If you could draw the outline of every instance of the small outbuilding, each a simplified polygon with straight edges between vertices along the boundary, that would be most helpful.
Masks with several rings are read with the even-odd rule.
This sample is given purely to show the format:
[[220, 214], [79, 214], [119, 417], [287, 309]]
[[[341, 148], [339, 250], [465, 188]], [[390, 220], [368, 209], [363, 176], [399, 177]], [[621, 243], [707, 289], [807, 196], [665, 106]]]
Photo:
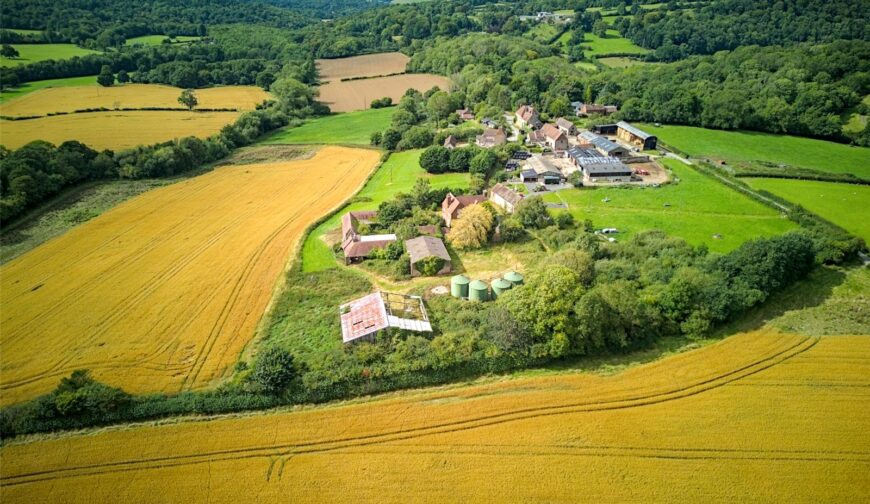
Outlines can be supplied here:
[[513, 213], [516, 207], [524, 197], [501, 183], [497, 183], [490, 191], [490, 197], [489, 199], [492, 203], [501, 208], [508, 213]]
[[347, 344], [359, 341], [374, 341], [376, 334], [383, 329], [394, 328], [418, 332], [433, 332], [422, 298], [418, 296], [413, 296], [383, 292], [376, 292], [342, 305], [339, 307], [343, 343]]
[[423, 275], [437, 275], [449, 273], [451, 270], [451, 258], [442, 240], [438, 238], [430, 236], [420, 236], [406, 241], [405, 242], [405, 247], [410, 257], [410, 265], [411, 275], [415, 277]]

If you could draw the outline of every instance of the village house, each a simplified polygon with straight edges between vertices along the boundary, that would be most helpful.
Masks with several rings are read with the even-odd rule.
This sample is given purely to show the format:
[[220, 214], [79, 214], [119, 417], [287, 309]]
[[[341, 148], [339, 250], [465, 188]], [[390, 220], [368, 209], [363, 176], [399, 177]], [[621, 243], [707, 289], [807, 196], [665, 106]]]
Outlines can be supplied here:
[[483, 134], [476, 137], [476, 143], [479, 147], [486, 148], [491, 148], [496, 146], [505, 144], [507, 141], [506, 133], [501, 129], [490, 129], [485, 130]]
[[359, 341], [368, 341], [373, 342], [378, 332], [388, 328], [394, 328], [417, 332], [433, 332], [423, 301], [421, 297], [383, 292], [376, 292], [342, 305], [339, 308], [343, 343], [347, 344]]
[[397, 240], [396, 234], [364, 235], [360, 234], [358, 230], [359, 225], [373, 223], [377, 216], [377, 211], [358, 211], [345, 213], [341, 219], [341, 226], [342, 238], [341, 245], [345, 258], [345, 263], [349, 264], [363, 260], [374, 250], [383, 248]]
[[441, 210], [442, 217], [447, 228], [451, 227], [452, 220], [458, 218], [461, 212], [465, 207], [483, 202], [487, 199], [485, 195], [464, 195], [456, 196], [449, 192], [441, 203]]
[[410, 271], [412, 277], [417, 277], [422, 275], [417, 266], [422, 261], [431, 258], [441, 259], [443, 263], [442, 267], [436, 272], [436, 275], [445, 274], [451, 272], [451, 258], [442, 240], [438, 238], [430, 236], [421, 236], [405, 241], [405, 247], [410, 258]]
[[443, 146], [445, 148], [449, 149], [453, 149], [457, 147], [458, 143], [457, 139], [452, 135], [449, 135], [445, 140]]
[[570, 121], [564, 118], [559, 117], [555, 122], [556, 126], [568, 136], [575, 136], [577, 133], [577, 129], [575, 125]]
[[589, 131], [584, 131], [578, 135], [578, 143], [581, 148], [591, 148], [596, 150], [604, 156], [613, 157], [626, 157], [629, 153], [628, 149], [606, 138]]
[[490, 197], [489, 199], [492, 203], [501, 208], [508, 213], [512, 213], [515, 211], [516, 207], [522, 200], [523, 196], [500, 183], [497, 183], [490, 191]]
[[516, 112], [516, 123], [521, 128], [526, 128], [539, 129], [542, 125], [538, 113], [533, 106], [527, 105], [522, 105]]
[[566, 151], [569, 147], [568, 137], [565, 132], [561, 130], [558, 126], [548, 123], [543, 126], [540, 131], [543, 133], [545, 143], [552, 151]]
[[459, 109], [455, 111], [460, 120], [467, 121], [474, 120], [475, 117], [473, 112], [468, 109]]
[[620, 121], [616, 124], [617, 128], [616, 134], [618, 138], [642, 150], [651, 150], [656, 148], [657, 144], [657, 137], [646, 132], [624, 121]]

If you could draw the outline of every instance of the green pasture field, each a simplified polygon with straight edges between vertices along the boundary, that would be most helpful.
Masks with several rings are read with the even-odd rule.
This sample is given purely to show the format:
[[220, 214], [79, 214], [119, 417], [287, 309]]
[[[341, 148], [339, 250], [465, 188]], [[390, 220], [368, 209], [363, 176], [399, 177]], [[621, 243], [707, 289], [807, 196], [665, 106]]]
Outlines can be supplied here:
[[72, 44], [14, 44], [13, 46], [21, 55], [17, 58], [0, 58], [0, 67], [13, 67], [46, 60], [60, 60], [69, 59], [78, 56], [84, 56], [98, 52], [81, 48]]
[[337, 114], [309, 120], [300, 126], [285, 128], [270, 136], [261, 143], [267, 144], [346, 144], [369, 145], [372, 133], [385, 131], [390, 125], [391, 118], [395, 108], [390, 108], [373, 109]]
[[821, 140], [792, 136], [745, 131], [726, 131], [684, 126], [666, 125], [659, 127], [648, 124], [639, 124], [642, 129], [657, 136], [660, 140], [681, 150], [693, 157], [707, 157], [732, 163], [758, 161], [778, 163], [832, 173], [850, 173], [862, 178], [870, 179], [870, 148], [857, 147]]
[[11, 32], [22, 35], [37, 35], [42, 33], [42, 30], [22, 29], [3, 28], [3, 30]]
[[617, 30], [607, 30], [607, 38], [602, 38], [590, 33], [585, 34], [583, 43], [585, 55], [593, 57], [610, 54], [644, 54], [649, 52], [649, 50], [636, 45], [629, 40], [620, 36]]
[[630, 66], [659, 64], [659, 63], [643, 61], [627, 57], [604, 57], [597, 60], [604, 65], [611, 68], [625, 68]]
[[764, 190], [791, 202], [797, 204], [852, 233], [870, 242], [870, 221], [867, 214], [870, 203], [870, 186], [853, 184], [791, 179], [759, 178], [744, 178], [745, 182], [755, 189]]
[[[843, 131], [846, 133], [858, 133], [866, 127], [868, 120], [868, 116], [859, 114], [853, 110], [851, 110], [843, 114]], [[866, 95], [862, 100], [862, 103], [866, 105], [870, 105], [870, 95]]]
[[37, 90], [47, 88], [92, 85], [97, 85], [96, 76], [84, 76], [82, 77], [76, 77], [46, 80], [34, 81], [22, 84], [14, 88], [9, 88], [0, 92], [0, 103], [5, 102]]
[[[167, 35], [159, 35], [149, 35], [131, 38], [126, 40], [125, 44], [129, 46], [134, 45], [139, 45], [148, 46], [159, 45], [163, 43], [163, 40], [167, 38]], [[172, 40], [172, 43], [180, 43], [200, 40], [200, 37], [194, 36], [178, 36]]]
[[651, 229], [660, 229], [673, 236], [679, 237], [694, 245], [705, 244], [711, 251], [724, 253], [734, 249], [747, 240], [763, 236], [777, 235], [796, 228], [795, 224], [773, 210], [675, 160], [665, 159], [664, 163], [679, 181], [656, 188], [623, 187], [570, 189], [544, 195], [544, 201], [569, 204], [568, 211], [578, 220], [591, 219], [596, 228], [614, 227], [621, 231], [614, 237], [620, 241], [638, 232]]
[[[548, 43], [556, 36], [560, 29], [553, 25], [548, 23], [538, 23], [526, 32], [523, 35], [523, 36], [541, 43]], [[563, 34], [557, 41], [561, 41], [565, 34]]]
[[433, 188], [466, 188], [470, 180], [467, 173], [457, 173], [430, 175], [419, 166], [419, 157], [423, 150], [412, 150], [392, 154], [388, 161], [382, 165], [353, 200], [333, 216], [313, 230], [307, 237], [302, 249], [302, 269], [306, 272], [322, 271], [336, 266], [335, 256], [332, 251], [321, 238], [326, 233], [338, 227], [341, 215], [347, 211], [376, 210], [381, 202], [389, 200], [397, 194], [410, 192], [418, 178], [427, 178]]

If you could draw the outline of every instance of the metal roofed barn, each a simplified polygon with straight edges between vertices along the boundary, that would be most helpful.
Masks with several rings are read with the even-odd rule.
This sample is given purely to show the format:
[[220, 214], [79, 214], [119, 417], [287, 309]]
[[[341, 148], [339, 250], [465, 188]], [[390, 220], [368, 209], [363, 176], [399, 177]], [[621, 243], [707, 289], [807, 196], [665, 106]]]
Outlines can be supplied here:
[[350, 302], [340, 306], [342, 337], [344, 343], [349, 343], [360, 340], [373, 341], [377, 332], [390, 327], [418, 332], [431, 332], [432, 328], [421, 297], [383, 292], [376, 292]]

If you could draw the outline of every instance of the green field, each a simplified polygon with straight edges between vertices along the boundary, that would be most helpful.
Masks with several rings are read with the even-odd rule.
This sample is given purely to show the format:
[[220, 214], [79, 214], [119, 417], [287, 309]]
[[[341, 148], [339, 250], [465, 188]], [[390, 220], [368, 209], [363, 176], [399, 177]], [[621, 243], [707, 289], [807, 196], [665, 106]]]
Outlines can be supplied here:
[[[712, 252], [729, 252], [747, 240], [758, 237], [780, 234], [797, 226], [773, 210], [675, 160], [666, 159], [664, 163], [680, 181], [655, 188], [624, 187], [587, 189], [572, 189], [544, 195], [545, 202], [568, 202], [570, 212], [577, 220], [591, 219], [596, 228], [615, 227], [621, 232], [615, 238], [620, 239], [647, 229], [659, 229], [685, 240], [694, 245], [706, 244]], [[714, 238], [718, 234], [722, 238]]]
[[628, 57], [604, 57], [597, 60], [604, 65], [611, 68], [624, 68], [637, 65], [646, 65], [659, 64], [652, 62], [647, 62]]
[[585, 54], [590, 57], [595, 57], [610, 54], [644, 54], [650, 52], [649, 50], [636, 45], [629, 40], [620, 36], [619, 32], [611, 29], [607, 31], [607, 38], [602, 38], [590, 33], [585, 34], [583, 45]]
[[[526, 37], [541, 43], [548, 43], [559, 33], [560, 29], [553, 25], [548, 23], [538, 23], [523, 34]], [[559, 39], [560, 42], [565, 34], [564, 34]]]
[[92, 85], [96, 85], [96, 76], [85, 76], [81, 77], [76, 77], [36, 81], [28, 82], [17, 87], [4, 90], [0, 94], [0, 103], [19, 97], [34, 91], [46, 88]]
[[36, 35], [42, 33], [42, 30], [22, 29], [3, 28], [3, 30], [23, 35]]
[[870, 186], [853, 184], [790, 179], [756, 178], [745, 178], [744, 181], [754, 188], [767, 191], [791, 202], [800, 205], [810, 211], [836, 224], [870, 243], [870, 221], [867, 216], [868, 206], [870, 202]]
[[394, 108], [373, 109], [332, 115], [307, 121], [299, 127], [283, 129], [267, 138], [263, 143], [268, 144], [345, 144], [368, 145], [372, 133], [384, 131], [389, 127]]
[[693, 157], [707, 157], [732, 163], [755, 161], [779, 163], [833, 173], [850, 173], [863, 178], [870, 179], [870, 148], [854, 147], [827, 141], [783, 135], [744, 131], [725, 131], [683, 126], [669, 125], [658, 127], [648, 124], [638, 125], [650, 133], [657, 135], [660, 140], [685, 152]]
[[336, 264], [334, 254], [321, 238], [327, 232], [338, 227], [341, 215], [347, 211], [366, 210], [376, 210], [380, 203], [390, 199], [400, 192], [410, 192], [418, 178], [428, 178], [433, 188], [466, 188], [469, 181], [467, 173], [458, 173], [430, 175], [419, 166], [419, 158], [422, 150], [412, 150], [394, 154], [381, 166], [351, 203], [312, 231], [308, 236], [303, 246], [302, 259], [302, 267], [305, 272], [319, 271], [335, 267]]
[[[129, 46], [132, 45], [140, 45], [147, 46], [160, 45], [168, 36], [159, 34], [157, 35], [149, 35], [131, 38], [126, 40], [125, 44]], [[195, 41], [200, 39], [200, 37], [194, 36], [178, 36], [172, 40], [172, 43], [179, 43]]]
[[[843, 131], [846, 133], [859, 133], [866, 127], [868, 120], [868, 116], [859, 114], [852, 110], [851, 110], [843, 114]], [[862, 103], [866, 105], [870, 105], [870, 95], [866, 95], [862, 100]]]
[[97, 53], [96, 51], [81, 48], [72, 44], [16, 44], [12, 46], [21, 54], [18, 58], [0, 58], [0, 67], [13, 67], [46, 60], [60, 60]]

